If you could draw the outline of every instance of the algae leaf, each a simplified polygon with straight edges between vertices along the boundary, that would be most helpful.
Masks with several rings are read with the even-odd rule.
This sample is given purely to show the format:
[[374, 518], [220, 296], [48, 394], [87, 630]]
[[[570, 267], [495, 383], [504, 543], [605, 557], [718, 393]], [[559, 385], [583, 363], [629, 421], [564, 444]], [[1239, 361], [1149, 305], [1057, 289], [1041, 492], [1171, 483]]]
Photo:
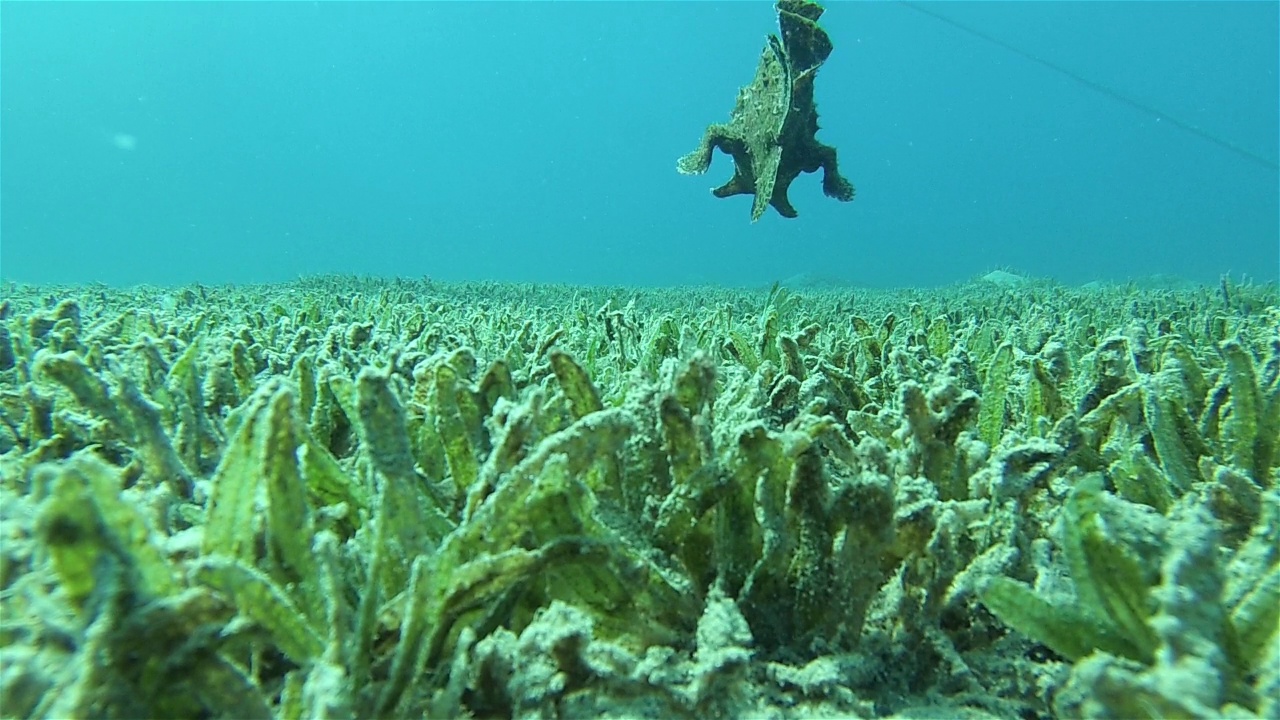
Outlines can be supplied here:
[[1153, 612], [1148, 587], [1143, 578], [1140, 562], [1127, 547], [1108, 536], [1105, 525], [1100, 516], [1103, 492], [1101, 475], [1093, 474], [1081, 480], [1068, 499], [1064, 549], [1081, 602], [1087, 612], [1110, 621], [1133, 646], [1133, 653], [1124, 653], [1126, 657], [1146, 663], [1152, 662], [1157, 644], [1155, 633], [1146, 622]]
[[1232, 626], [1239, 641], [1239, 652], [1246, 669], [1253, 671], [1261, 667], [1267, 658], [1265, 653], [1277, 647], [1276, 638], [1280, 631], [1280, 565], [1273, 565], [1258, 581], [1236, 606], [1230, 617]]
[[1027, 586], [1006, 578], [997, 578], [981, 592], [981, 598], [998, 617], [1019, 631], [1047, 645], [1064, 656], [1076, 661], [1096, 649], [1147, 664], [1153, 663], [1158, 640], [1148, 621], [1154, 610], [1139, 562], [1130, 549], [1107, 535], [1100, 513], [1103, 492], [1101, 475], [1093, 474], [1082, 479], [1068, 498], [1065, 526], [1064, 551], [1077, 593], [1076, 603], [1049, 601], [1039, 597]]
[[269, 631], [281, 651], [293, 661], [303, 666], [320, 655], [324, 648], [322, 637], [307, 621], [303, 614], [285, 591], [264, 574], [236, 560], [223, 557], [210, 557], [199, 560], [192, 570], [192, 575], [195, 580], [231, 598], [239, 610]]
[[112, 556], [136, 572], [140, 590], [148, 596], [165, 596], [177, 588], [169, 565], [153, 541], [152, 531], [138, 510], [120, 497], [118, 471], [89, 454], [81, 453], [47, 472], [53, 473], [47, 480], [50, 494], [40, 507], [37, 524], [41, 538], [48, 550], [64, 590], [76, 605], [86, 600], [98, 584], [98, 564], [104, 556]]
[[993, 448], [998, 444], [1004, 428], [1007, 393], [1013, 366], [1013, 346], [1006, 342], [996, 349], [988, 367], [981, 398], [981, 404], [978, 417], [978, 428], [981, 439]]
[[1086, 614], [1067, 602], [1053, 602], [1040, 597], [1031, 587], [1009, 578], [999, 577], [992, 580], [980, 590], [981, 601], [1002, 621], [1017, 631], [1047, 646], [1056, 653], [1073, 662], [1082, 659], [1097, 650], [1103, 650], [1114, 655], [1131, 657], [1138, 649], [1106, 621]]

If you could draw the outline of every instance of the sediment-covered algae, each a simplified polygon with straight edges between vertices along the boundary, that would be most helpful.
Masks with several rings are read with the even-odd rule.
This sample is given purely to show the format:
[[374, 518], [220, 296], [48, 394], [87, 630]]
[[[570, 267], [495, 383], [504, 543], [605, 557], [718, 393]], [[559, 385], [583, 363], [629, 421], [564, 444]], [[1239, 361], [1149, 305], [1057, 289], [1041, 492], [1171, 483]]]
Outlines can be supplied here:
[[622, 291], [322, 278], [282, 287], [77, 292], [46, 305], [43, 290], [12, 288], [0, 326], [12, 362], [0, 370], [0, 661], [0, 709], [10, 717], [106, 716], [327, 717], [482, 715], [815, 715], [1267, 716], [1279, 710], [1280, 496], [1274, 444], [1280, 362], [1275, 287], [1233, 287], [1231, 308], [1212, 289], [1145, 295], [1131, 287], [1083, 291], [1033, 281], [1012, 287], [969, 286], [907, 297], [858, 291]]
[[740, 89], [729, 123], [708, 125], [696, 149], [677, 160], [677, 170], [684, 174], [701, 174], [709, 170], [714, 150], [718, 149], [733, 157], [734, 173], [729, 181], [711, 192], [721, 198], [744, 194], [754, 196], [750, 219], [755, 222], [771, 205], [782, 217], [795, 218], [798, 214], [786, 195], [790, 184], [802, 173], [823, 172], [823, 193], [842, 202], [854, 199], [854, 187], [839, 171], [836, 149], [817, 140], [818, 122], [813, 90], [818, 70], [832, 52], [832, 42], [818, 21], [825, 9], [812, 0], [779, 0], [776, 4], [780, 34], [769, 34], [752, 83]]

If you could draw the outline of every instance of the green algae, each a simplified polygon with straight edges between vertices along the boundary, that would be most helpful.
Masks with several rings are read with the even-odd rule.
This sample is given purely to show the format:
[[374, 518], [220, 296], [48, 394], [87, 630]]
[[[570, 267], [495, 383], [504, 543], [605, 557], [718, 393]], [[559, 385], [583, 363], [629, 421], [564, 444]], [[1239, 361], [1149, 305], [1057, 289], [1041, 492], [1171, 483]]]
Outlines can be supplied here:
[[1030, 280], [1013, 288], [981, 283], [931, 292], [627, 290], [315, 278], [287, 286], [124, 290], [9, 287], [0, 326], [0, 709], [5, 717], [327, 717], [616, 715], [920, 716], [1266, 716], [1280, 710], [1280, 550], [1277, 420], [1280, 415], [1280, 319], [1274, 287], [1232, 286], [1230, 308], [1213, 289], [1146, 292], [1130, 287], [1078, 290]]

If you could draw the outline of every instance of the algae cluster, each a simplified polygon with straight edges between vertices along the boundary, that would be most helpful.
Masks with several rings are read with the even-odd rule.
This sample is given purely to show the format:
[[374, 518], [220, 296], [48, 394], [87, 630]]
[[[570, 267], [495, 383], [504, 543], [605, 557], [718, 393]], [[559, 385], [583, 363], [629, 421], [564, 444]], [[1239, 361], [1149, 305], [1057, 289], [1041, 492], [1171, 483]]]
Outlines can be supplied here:
[[623, 290], [319, 278], [282, 286], [114, 289], [5, 286], [0, 319], [0, 715], [16, 718], [589, 717], [1274, 717], [1280, 714], [1280, 314], [1275, 286], [1145, 290], [1133, 285], [1079, 290], [1042, 282], [980, 282], [939, 291]]
[[840, 174], [836, 149], [817, 140], [818, 116], [814, 93], [817, 72], [834, 48], [828, 35], [818, 22], [825, 8], [810, 0], [778, 0], [775, 6], [780, 34], [769, 34], [752, 83], [740, 89], [729, 123], [708, 125], [696, 149], [677, 160], [677, 171], [683, 174], [703, 174], [709, 169], [715, 148], [731, 156], [735, 171], [729, 182], [711, 191], [715, 197], [722, 198], [745, 194], [754, 196], [751, 213], [753, 223], [771, 206], [782, 216], [790, 219], [799, 216], [787, 197], [789, 186], [801, 173], [823, 172], [822, 188], [826, 196], [845, 202], [853, 200], [856, 188]]

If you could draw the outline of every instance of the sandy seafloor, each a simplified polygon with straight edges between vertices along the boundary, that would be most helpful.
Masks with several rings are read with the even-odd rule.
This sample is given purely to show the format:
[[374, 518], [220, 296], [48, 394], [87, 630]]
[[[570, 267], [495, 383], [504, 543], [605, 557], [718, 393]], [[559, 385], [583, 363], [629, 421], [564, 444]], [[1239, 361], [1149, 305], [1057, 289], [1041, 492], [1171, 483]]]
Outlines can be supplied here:
[[874, 291], [802, 277], [762, 290], [598, 288], [326, 277], [275, 285], [112, 288], [2, 284], [0, 316], [0, 712], [5, 718], [280, 717], [852, 717], [857, 718], [1280, 717], [1280, 315], [1275, 284], [1138, 282], [1076, 288], [999, 271], [952, 288]]

